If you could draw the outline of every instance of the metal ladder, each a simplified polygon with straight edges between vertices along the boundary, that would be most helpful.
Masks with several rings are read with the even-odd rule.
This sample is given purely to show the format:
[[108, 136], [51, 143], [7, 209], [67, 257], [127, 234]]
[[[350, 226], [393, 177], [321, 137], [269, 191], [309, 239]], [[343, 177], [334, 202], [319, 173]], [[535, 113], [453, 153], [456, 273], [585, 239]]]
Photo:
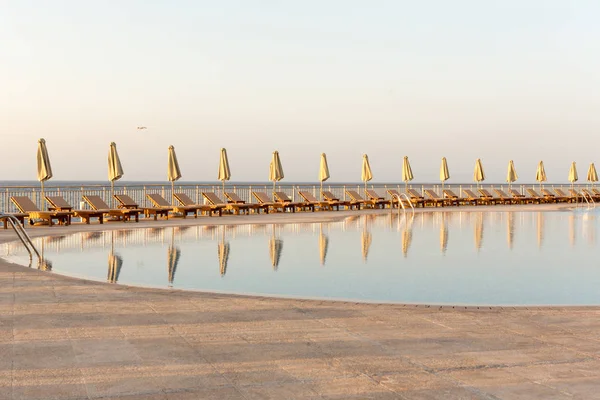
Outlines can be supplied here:
[[[581, 193], [584, 200], [586, 201], [587, 205], [587, 209], [589, 210], [590, 208], [595, 209], [595, 202], [593, 198], [590, 194], [585, 194], [587, 193], [582, 191]], [[589, 196], [589, 201], [588, 199]], [[591, 199], [591, 204], [590, 202]]]
[[398, 213], [399, 215], [400, 208], [401, 206], [405, 216], [406, 214], [406, 208], [404, 203], [403, 196], [406, 200], [406, 201], [410, 206], [412, 210], [412, 214], [414, 215], [415, 214], [415, 210], [414, 206], [407, 195], [403, 193], [399, 194], [393, 194], [391, 199], [396, 198], [399, 204]]
[[17, 218], [9, 214], [0, 213], [0, 219], [6, 219], [7, 223], [11, 226], [21, 242], [27, 250], [29, 254], [29, 266], [31, 266], [33, 259], [34, 252], [38, 259], [39, 264], [42, 260], [42, 259], [38, 251], [33, 243], [31, 239]]

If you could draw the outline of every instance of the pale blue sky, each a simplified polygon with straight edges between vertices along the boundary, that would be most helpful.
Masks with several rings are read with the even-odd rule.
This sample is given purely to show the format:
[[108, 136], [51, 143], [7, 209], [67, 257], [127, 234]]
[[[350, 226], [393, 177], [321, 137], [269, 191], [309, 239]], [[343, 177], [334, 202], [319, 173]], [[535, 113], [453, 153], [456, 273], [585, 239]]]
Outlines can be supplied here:
[[[280, 152], [287, 181], [317, 181], [320, 152], [327, 152], [333, 181], [359, 181], [362, 153], [369, 155], [375, 181], [399, 181], [403, 155], [410, 157], [416, 181], [437, 181], [441, 156], [448, 158], [452, 182], [471, 181], [475, 158], [482, 158], [488, 181], [503, 182], [509, 158], [514, 159], [521, 182], [533, 182], [538, 161], [544, 160], [550, 182], [566, 182], [571, 161], [576, 161], [583, 180], [590, 161], [600, 162], [600, 24], [600, 2], [551, 0], [359, 1], [340, 0], [262, 1], [109, 0], [96, 2], [73, 0], [7, 0], [0, 2], [0, 131], [4, 147], [19, 149], [0, 156], [0, 179], [35, 179], [35, 154], [38, 138], [46, 137], [56, 180], [106, 180], [108, 144], [116, 141], [127, 180], [166, 180], [167, 147], [171, 144], [176, 148], [184, 180], [216, 180], [220, 147], [228, 148], [233, 180], [266, 180], [272, 150]], [[139, 124], [150, 127], [145, 131], [135, 131]]]

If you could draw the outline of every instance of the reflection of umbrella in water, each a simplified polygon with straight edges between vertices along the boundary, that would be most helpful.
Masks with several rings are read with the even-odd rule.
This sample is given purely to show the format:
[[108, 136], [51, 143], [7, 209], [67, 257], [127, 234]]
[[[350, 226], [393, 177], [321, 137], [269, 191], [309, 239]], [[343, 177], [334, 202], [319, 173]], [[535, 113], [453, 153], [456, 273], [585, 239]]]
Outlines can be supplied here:
[[445, 214], [442, 214], [442, 220], [440, 228], [440, 247], [442, 254], [445, 254], [447, 249], [448, 239], [448, 231], [447, 226], [445, 222]]
[[508, 248], [512, 250], [513, 246], [514, 236], [514, 213], [512, 212], [507, 212], [507, 240]]
[[569, 216], [569, 234], [570, 242], [571, 246], [574, 246], [576, 241], [575, 224], [575, 217], [573, 213], [572, 212]]
[[220, 271], [221, 276], [224, 276], [226, 273], [227, 265], [229, 256], [230, 246], [229, 242], [222, 242], [218, 244], [218, 252]]
[[540, 212], [538, 212], [537, 219], [537, 240], [538, 248], [540, 248], [541, 249], [543, 241], [544, 231], [544, 213]]
[[475, 225], [474, 233], [475, 237], [475, 246], [478, 252], [481, 249], [483, 240], [484, 225], [483, 216], [483, 212], [479, 212], [477, 218]]
[[320, 224], [319, 244], [320, 262], [323, 267], [325, 264], [327, 252], [328, 251], [329, 239], [327, 235], [323, 233], [322, 228], [322, 224]]
[[280, 261], [282, 250], [283, 244], [283, 240], [279, 239], [275, 237], [275, 225], [272, 225], [272, 230], [273, 234], [269, 242], [269, 252], [272, 266], [274, 270], [277, 270]]
[[364, 228], [361, 234], [361, 246], [363, 261], [366, 262], [372, 240], [372, 236], [370, 231], [368, 228], [368, 221], [365, 215], [364, 217], [363, 228]]
[[172, 286], [174, 279], [175, 274], [181, 254], [181, 250], [174, 245], [175, 227], [172, 231], [172, 236], [171, 243], [168, 249], [168, 281], [170, 286]]
[[114, 231], [111, 231], [111, 250], [109, 254], [108, 261], [108, 275], [107, 279], [109, 283], [117, 283], [122, 266], [123, 261], [121, 256], [114, 253]]
[[412, 231], [413, 215], [409, 218], [411, 219], [406, 222], [404, 230], [403, 229], [401, 237], [402, 241], [402, 252], [404, 257], [407, 257], [408, 251], [412, 242]]
[[38, 269], [44, 271], [51, 271], [52, 269], [52, 265], [51, 261], [45, 258], [44, 255], [44, 240], [42, 237], [41, 242], [41, 253], [38, 265]]

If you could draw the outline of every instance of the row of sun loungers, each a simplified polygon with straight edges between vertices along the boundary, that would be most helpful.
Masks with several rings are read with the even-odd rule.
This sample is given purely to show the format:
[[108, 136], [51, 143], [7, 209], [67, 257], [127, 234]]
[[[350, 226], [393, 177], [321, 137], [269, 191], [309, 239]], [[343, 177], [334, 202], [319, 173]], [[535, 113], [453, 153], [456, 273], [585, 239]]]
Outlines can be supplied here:
[[[153, 207], [141, 207], [130, 196], [123, 194], [113, 195], [119, 204], [117, 208], [112, 208], [98, 195], [84, 195], [83, 199], [90, 209], [75, 209], [60, 196], [45, 196], [49, 206], [47, 211], [40, 210], [32, 200], [25, 196], [12, 196], [11, 200], [20, 212], [11, 214], [23, 224], [27, 218], [30, 224], [39, 221], [49, 225], [57, 224], [70, 225], [72, 217], [77, 217], [87, 224], [95, 217], [101, 225], [106, 219], [138, 222], [141, 213], [147, 218], [169, 217], [169, 213], [174, 213], [184, 218], [191, 215], [196, 218], [203, 214], [210, 216], [226, 213], [239, 214], [328, 210], [374, 208], [397, 207], [402, 198], [407, 199], [416, 207], [436, 207], [470, 205], [517, 204], [531, 204], [584, 201], [584, 197], [600, 202], [600, 189], [582, 189], [581, 193], [571, 188], [568, 194], [561, 189], [541, 189], [539, 193], [534, 188], [528, 188], [525, 195], [511, 188], [507, 193], [501, 189], [494, 189], [494, 196], [486, 189], [477, 189], [477, 193], [469, 189], [462, 189], [463, 196], [458, 196], [452, 189], [444, 189], [441, 196], [432, 189], [425, 189], [423, 195], [414, 189], [407, 189], [404, 195], [394, 189], [386, 190], [392, 199], [387, 199], [372, 189], [365, 189], [366, 198], [353, 190], [345, 190], [349, 200], [341, 200], [329, 191], [322, 191], [323, 200], [317, 199], [311, 192], [303, 191], [297, 192], [302, 200], [294, 201], [284, 192], [273, 192], [273, 199], [266, 192], [251, 192], [256, 203], [247, 203], [234, 192], [225, 192], [226, 202], [214, 193], [202, 192], [206, 204], [197, 204], [184, 193], [174, 193], [174, 197], [180, 204], [172, 205], [159, 194], [146, 194]], [[4, 218], [4, 228], [8, 226]]]

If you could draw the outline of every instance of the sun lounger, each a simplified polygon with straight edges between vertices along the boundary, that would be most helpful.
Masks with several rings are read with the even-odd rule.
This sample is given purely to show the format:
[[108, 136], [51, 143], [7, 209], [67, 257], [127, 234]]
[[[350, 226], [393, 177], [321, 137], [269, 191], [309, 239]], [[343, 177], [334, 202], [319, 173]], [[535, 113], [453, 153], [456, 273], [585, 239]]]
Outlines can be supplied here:
[[414, 189], [406, 189], [406, 193], [414, 204], [417, 206], [420, 205], [423, 207], [425, 206], [425, 198], [418, 192]]
[[225, 210], [231, 211], [236, 215], [240, 214], [240, 212], [248, 214], [254, 208], [249, 205], [244, 203], [227, 203], [218, 197], [215, 193], [211, 192], [202, 192], [203, 199], [206, 199], [211, 206], [220, 207]]
[[502, 198], [496, 197], [491, 194], [487, 189], [479, 188], [478, 191], [480, 193], [480, 197], [492, 204], [510, 204], [510, 201], [507, 201]]
[[536, 199], [529, 197], [526, 196], [522, 194], [515, 189], [510, 189], [509, 192], [513, 197], [514, 199], [518, 199], [522, 203], [528, 204], [526, 203], [535, 203]]
[[0, 219], [4, 225], [4, 229], [8, 229], [9, 222], [8, 220], [11, 216], [15, 218], [20, 222], [22, 226], [25, 226], [25, 220], [28, 216], [28, 214], [26, 213], [0, 213]]
[[462, 189], [462, 193], [464, 194], [464, 198], [469, 202], [472, 204], [477, 205], [482, 205], [489, 204], [485, 199], [480, 196], [476, 194], [471, 190], [469, 189]]
[[568, 197], [557, 196], [556, 194], [545, 188], [541, 188], [541, 192], [544, 197], [548, 199], [552, 199], [553, 202], [566, 202], [569, 200]]
[[20, 211], [22, 213], [26, 214], [30, 224], [33, 225], [35, 218], [43, 221], [47, 221], [51, 227], [53, 224], [53, 220], [57, 220], [61, 224], [69, 225], [72, 213], [67, 211], [41, 211], [30, 198], [26, 196], [12, 196], [10, 199]]
[[268, 213], [269, 207], [261, 204], [253, 203], [248, 203], [239, 197], [236, 193], [230, 192], [226, 192], [224, 193], [228, 200], [228, 203], [245, 204], [254, 209], [257, 213], [261, 210], [262, 210], [266, 213]]
[[539, 195], [535, 189], [531, 188], [527, 188], [526, 190], [529, 196], [535, 200], [539, 203], [545, 203], [554, 202], [554, 199], [547, 198], [544, 196]]
[[202, 207], [192, 206], [173, 206], [163, 197], [159, 194], [147, 194], [146, 197], [148, 198], [155, 208], [160, 208], [180, 214], [184, 218], [186, 218], [188, 214], [194, 215], [195, 218], [197, 218], [199, 209], [200, 211]]
[[304, 202], [295, 202], [284, 192], [274, 192], [274, 197], [275, 195], [276, 202], [290, 205], [294, 205], [294, 206], [297, 211], [298, 209], [303, 210], [309, 210], [313, 212], [315, 208], [313, 204], [306, 203]]
[[597, 195], [590, 190], [586, 188], [584, 188], [583, 190], [582, 188], [582, 193], [584, 193], [587, 197], [592, 199], [595, 201], [596, 201], [600, 200], [600, 196], [598, 195]]
[[132, 209], [136, 209], [144, 213], [145, 217], [153, 216], [156, 221], [158, 216], [164, 216], [167, 220], [170, 209], [150, 207], [140, 207], [129, 195], [121, 194], [115, 194], [114, 197], [119, 203], [119, 208]]
[[346, 192], [353, 202], [357, 202], [361, 204], [362, 206], [367, 207], [379, 207], [379, 203], [376, 201], [364, 199], [357, 191], [351, 190], [346, 190]]
[[427, 197], [428, 195], [428, 200], [433, 201], [435, 206], [442, 205], [440, 206], [450, 205], [450, 206], [454, 205], [458, 206], [459, 204], [458, 199], [440, 197], [434, 190], [430, 189], [425, 189], [424, 191], [426, 195]]
[[306, 203], [311, 204], [315, 207], [317, 207], [321, 210], [331, 210], [335, 207], [339, 211], [339, 202], [331, 202], [326, 200], [322, 201], [316, 198], [312, 193], [305, 191], [299, 191], [298, 194], [303, 198]]
[[389, 205], [391, 208], [392, 202], [393, 201], [385, 199], [385, 197], [381, 196], [373, 189], [366, 189], [365, 192], [369, 200], [373, 201], [377, 207], [385, 208], [386, 205]]
[[567, 202], [576, 202], [577, 198], [564, 192], [562, 189], [558, 188], [555, 188], [553, 189], [557, 196], [562, 199], [566, 199]]
[[173, 196], [184, 206], [192, 206], [196, 207], [198, 211], [207, 212], [210, 217], [214, 213], [218, 213], [219, 216], [221, 216], [223, 207], [219, 206], [215, 206], [208, 204], [196, 204], [187, 194], [183, 193], [174, 193]]
[[498, 198], [504, 202], [506, 204], [514, 204], [521, 203], [523, 202], [519, 199], [512, 197], [505, 192], [501, 189], [493, 189], [496, 194], [497, 194]]
[[142, 210], [134, 209], [128, 209], [124, 208], [116, 209], [111, 209], [104, 201], [100, 196], [94, 195], [83, 195], [83, 199], [93, 210], [102, 212], [106, 215], [127, 221], [131, 220], [132, 216], [136, 222], [139, 222], [139, 215]]
[[356, 202], [349, 200], [341, 200], [330, 191], [322, 191], [322, 194], [325, 200], [339, 204], [338, 205], [338, 207], [341, 206], [351, 210], [354, 208], [358, 210], [360, 210], [360, 202]]
[[73, 210], [73, 208], [63, 197], [59, 196], [46, 196], [45, 199], [50, 205], [49, 210], [59, 211], [63, 211], [72, 212], [75, 217], [80, 217], [85, 224], [90, 224], [91, 218], [98, 218], [99, 223], [103, 225], [104, 219], [104, 211], [88, 210]]
[[296, 211], [296, 207], [294, 203], [289, 203], [274, 201], [264, 192], [252, 192], [252, 194], [257, 200], [261, 204], [267, 206], [272, 210], [277, 211], [279, 210], [283, 212], [289, 211], [294, 212]]
[[593, 188], [591, 189], [594, 194], [595, 192], [595, 194], [600, 196], [600, 190], [597, 189], [597, 188]]
[[465, 198], [461, 197], [458, 196], [453, 190], [449, 189], [444, 189], [443, 192], [442, 192], [445, 198], [450, 199], [456, 200], [458, 203], [463, 205], [466, 204], [476, 204], [476, 203]]

